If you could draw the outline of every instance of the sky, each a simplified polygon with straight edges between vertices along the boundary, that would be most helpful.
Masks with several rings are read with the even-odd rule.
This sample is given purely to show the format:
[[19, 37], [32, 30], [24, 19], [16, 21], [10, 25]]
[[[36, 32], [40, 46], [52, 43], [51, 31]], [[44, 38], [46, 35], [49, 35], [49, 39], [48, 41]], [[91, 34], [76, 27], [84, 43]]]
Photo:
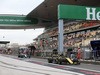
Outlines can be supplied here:
[[[17, 43], [21, 45], [29, 44], [33, 42], [33, 39], [37, 37], [38, 35], [42, 34], [44, 29], [42, 28], [40, 29], [34, 29], [36, 30], [32, 29], [26, 29], [24, 32], [24, 29], [20, 30], [22, 29], [18, 30], [10, 29], [12, 30], [4, 29], [0, 29], [0, 41], [10, 41], [10, 44]], [[32, 11], [34, 9], [41, 3], [45, 0], [0, 0], [0, 14], [17, 14], [22, 15], [20, 14], [26, 15]]]

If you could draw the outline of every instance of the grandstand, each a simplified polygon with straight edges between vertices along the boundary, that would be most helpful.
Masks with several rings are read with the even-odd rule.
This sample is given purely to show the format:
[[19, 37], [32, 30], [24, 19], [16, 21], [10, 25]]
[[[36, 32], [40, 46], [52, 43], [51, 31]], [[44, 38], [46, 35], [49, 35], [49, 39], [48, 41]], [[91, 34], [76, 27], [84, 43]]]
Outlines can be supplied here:
[[[83, 47], [81, 48], [85, 47], [90, 48], [90, 41], [92, 40], [96, 40], [100, 39], [100, 24], [99, 22], [89, 21], [74, 21], [76, 22], [71, 22], [64, 25], [64, 31], [63, 29], [64, 35], [64, 48], [67, 52], [67, 48], [72, 48], [75, 47], [73, 48]], [[47, 55], [49, 51], [50, 52], [49, 50], [53, 50], [54, 48], [58, 48], [58, 27], [54, 27], [56, 28], [53, 28], [49, 30], [48, 30], [39, 36], [37, 39], [40, 38], [40, 40], [44, 40], [44, 43], [43, 43], [45, 46], [44, 49], [47, 53]], [[46, 43], [47, 45], [45, 45]], [[41, 47], [40, 45], [39, 47]], [[40, 37], [41, 36], [43, 37]], [[46, 42], [45, 41], [46, 39]]]
[[[28, 14], [28, 17], [34, 16], [32, 17], [38, 17], [50, 20], [54, 22], [55, 24], [56, 25], [45, 26], [45, 30], [46, 29], [44, 33], [39, 36], [35, 39], [38, 43], [38, 47], [41, 48], [42, 46], [42, 48], [47, 55], [50, 55], [50, 53], [54, 48], [58, 48], [58, 35], [59, 35], [57, 23], [57, 8], [58, 4], [74, 5], [89, 6], [96, 7], [94, 6], [99, 7], [99, 0], [95, 0], [95, 2], [92, 0], [87, 0], [89, 1], [83, 0], [62, 0], [64, 1], [60, 0], [58, 1], [52, 0], [45, 0], [44, 2], [33, 11]], [[82, 47], [80, 48], [87, 47], [85, 48], [90, 48], [90, 40], [93, 40], [100, 39], [100, 21], [94, 21], [78, 20], [70, 20], [66, 19], [68, 20], [64, 20], [64, 31], [63, 29], [64, 35], [64, 50], [66, 53], [67, 49], [67, 48], [71, 47], [75, 48]], [[39, 45], [40, 41], [42, 41], [42, 44]], [[83, 50], [85, 49], [81, 49]], [[40, 12], [42, 13], [39, 13]]]

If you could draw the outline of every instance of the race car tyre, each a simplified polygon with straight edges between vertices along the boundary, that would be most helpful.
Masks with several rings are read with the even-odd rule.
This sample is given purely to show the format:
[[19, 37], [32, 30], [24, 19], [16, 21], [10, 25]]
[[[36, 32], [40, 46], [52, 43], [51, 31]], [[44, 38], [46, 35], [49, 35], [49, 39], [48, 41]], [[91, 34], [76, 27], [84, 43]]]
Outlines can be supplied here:
[[58, 64], [62, 65], [62, 60], [60, 59], [58, 63]]
[[80, 62], [78, 60], [77, 62], [73, 62], [75, 66], [76, 65], [80, 65]]
[[48, 63], [52, 63], [52, 59], [50, 57], [48, 60]]

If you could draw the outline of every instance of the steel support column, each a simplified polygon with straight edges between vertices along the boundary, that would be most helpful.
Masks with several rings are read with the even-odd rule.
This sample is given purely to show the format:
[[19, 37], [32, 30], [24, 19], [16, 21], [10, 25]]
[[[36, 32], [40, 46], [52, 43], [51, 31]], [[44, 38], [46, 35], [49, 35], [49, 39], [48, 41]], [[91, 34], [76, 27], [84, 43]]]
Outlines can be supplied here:
[[61, 54], [63, 53], [63, 19], [59, 19], [59, 23], [58, 21], [59, 25], [58, 23], [59, 27], [58, 25], [59, 30], [59, 34], [58, 39], [59, 40], [58, 45], [58, 53]]

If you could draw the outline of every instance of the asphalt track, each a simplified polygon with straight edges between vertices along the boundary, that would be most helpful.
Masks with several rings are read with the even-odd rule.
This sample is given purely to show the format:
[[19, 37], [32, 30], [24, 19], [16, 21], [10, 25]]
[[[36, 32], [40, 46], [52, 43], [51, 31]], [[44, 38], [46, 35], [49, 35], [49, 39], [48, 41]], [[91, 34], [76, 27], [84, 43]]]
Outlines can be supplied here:
[[[81, 64], [81, 65], [58, 65], [58, 64], [52, 64], [52, 63], [48, 63], [46, 59], [40, 59], [40, 58], [31, 58], [30, 60], [29, 58], [17, 58], [17, 56], [10, 56], [10, 55], [1, 55], [6, 57], [13, 58], [13, 59], [21, 60], [21, 61], [29, 62], [30, 63], [38, 64], [38, 65], [47, 66], [47, 67], [55, 68], [55, 69], [63, 70], [67, 72], [71, 72], [71, 73], [77, 73], [78, 75], [82, 74], [82, 75], [100, 75], [100, 65], [92, 65], [92, 64]], [[79, 73], [79, 74], [78, 74]]]

